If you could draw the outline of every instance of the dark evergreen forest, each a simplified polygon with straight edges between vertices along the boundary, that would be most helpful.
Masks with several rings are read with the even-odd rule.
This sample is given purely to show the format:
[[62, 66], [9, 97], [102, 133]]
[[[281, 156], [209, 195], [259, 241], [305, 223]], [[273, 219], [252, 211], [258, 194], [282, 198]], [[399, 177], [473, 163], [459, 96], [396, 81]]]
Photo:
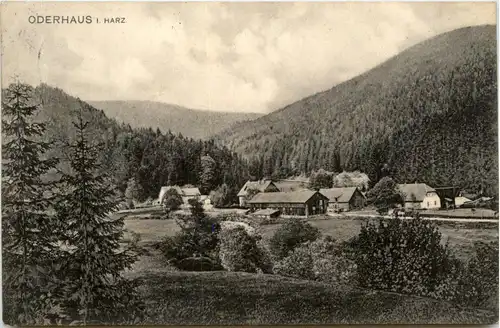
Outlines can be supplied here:
[[[47, 130], [44, 137], [49, 141], [56, 141], [56, 146], [48, 156], [62, 158], [68, 157], [60, 146], [75, 139], [75, 133], [72, 123], [80, 107], [84, 108], [83, 112], [84, 118], [90, 122], [89, 128], [93, 135], [92, 143], [102, 143], [100, 158], [103, 164], [102, 169], [110, 173], [120, 191], [125, 192], [129, 179], [134, 179], [138, 186], [139, 195], [138, 200], [157, 199], [161, 186], [190, 184], [201, 188], [201, 174], [209, 175], [202, 191], [207, 193], [225, 182], [235, 190], [244, 183], [248, 177], [246, 162], [225, 147], [218, 146], [212, 141], [196, 140], [165, 130], [146, 128], [133, 129], [129, 124], [119, 124], [116, 120], [108, 118], [103, 112], [76, 98], [68, 95], [62, 90], [43, 84], [35, 89], [34, 101], [43, 107], [37, 119], [47, 121]], [[204, 168], [202, 157], [210, 156], [215, 161], [215, 167]], [[61, 164], [60, 170], [71, 170]]]
[[391, 174], [399, 183], [419, 181], [435, 187], [453, 185], [475, 192], [483, 192], [494, 197], [498, 190], [496, 26], [479, 26], [455, 30], [438, 36], [411, 47], [371, 70], [331, 89], [311, 96], [251, 122], [236, 125], [218, 136], [218, 141], [253, 161], [254, 174], [271, 175], [308, 173], [321, 168], [331, 171], [348, 170], [359, 170], [368, 174], [373, 184], [379, 180], [381, 168], [387, 163]]

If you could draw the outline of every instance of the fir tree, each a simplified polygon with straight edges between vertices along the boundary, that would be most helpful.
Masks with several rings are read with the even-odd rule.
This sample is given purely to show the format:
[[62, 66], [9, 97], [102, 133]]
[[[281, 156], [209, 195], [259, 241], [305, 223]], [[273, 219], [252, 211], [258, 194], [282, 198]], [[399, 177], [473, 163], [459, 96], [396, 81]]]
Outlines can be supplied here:
[[52, 264], [56, 250], [57, 235], [54, 228], [54, 220], [47, 214], [51, 206], [51, 185], [44, 177], [57, 163], [57, 159], [44, 159], [52, 144], [40, 141], [45, 131], [45, 124], [33, 121], [40, 107], [33, 105], [33, 90], [30, 86], [18, 83], [10, 85], [3, 95], [2, 114], [3, 143], [2, 148], [2, 204], [3, 310], [5, 323], [14, 324], [39, 324], [47, 321], [39, 321], [48, 318], [50, 307], [57, 307], [49, 296], [55, 282], [54, 268]]
[[84, 324], [95, 322], [107, 323], [130, 322], [140, 314], [141, 307], [137, 300], [135, 282], [124, 279], [121, 275], [122, 270], [129, 268], [136, 260], [136, 255], [131, 248], [122, 249], [120, 242], [122, 238], [124, 222], [122, 218], [114, 219], [109, 216], [116, 209], [118, 204], [109, 177], [105, 174], [98, 174], [100, 165], [98, 155], [101, 147], [90, 143], [87, 133], [88, 123], [83, 121], [82, 110], [79, 111], [77, 123], [73, 123], [77, 134], [75, 142], [68, 145], [71, 174], [64, 174], [62, 179], [68, 191], [57, 205], [57, 213], [60, 221], [64, 223], [66, 233], [64, 237], [65, 252], [62, 271], [65, 278], [65, 300], [64, 309], [71, 318]]
[[140, 186], [137, 183], [134, 178], [130, 178], [127, 184], [127, 187], [125, 191], [125, 197], [129, 208], [133, 208], [134, 206], [134, 201], [136, 201], [139, 199], [141, 192]]
[[216, 172], [216, 162], [212, 157], [207, 154], [201, 158], [201, 164], [200, 185], [202, 193], [206, 194], [213, 189], [215, 180]]

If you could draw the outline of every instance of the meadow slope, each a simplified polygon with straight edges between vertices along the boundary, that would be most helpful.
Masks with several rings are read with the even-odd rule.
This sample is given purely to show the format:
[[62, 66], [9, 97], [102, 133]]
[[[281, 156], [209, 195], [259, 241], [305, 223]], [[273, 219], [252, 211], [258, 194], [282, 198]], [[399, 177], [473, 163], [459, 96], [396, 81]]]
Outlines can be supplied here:
[[151, 273], [143, 272], [139, 278], [142, 283], [140, 288], [148, 309], [144, 324], [179, 324], [200, 325], [215, 324], [220, 325], [231, 324], [367, 324], [490, 324], [497, 321], [497, 315], [485, 310], [457, 308], [445, 302], [424, 298], [377, 291], [363, 290], [342, 285], [332, 285], [309, 281], [298, 280], [279, 276], [224, 272], [171, 272]]

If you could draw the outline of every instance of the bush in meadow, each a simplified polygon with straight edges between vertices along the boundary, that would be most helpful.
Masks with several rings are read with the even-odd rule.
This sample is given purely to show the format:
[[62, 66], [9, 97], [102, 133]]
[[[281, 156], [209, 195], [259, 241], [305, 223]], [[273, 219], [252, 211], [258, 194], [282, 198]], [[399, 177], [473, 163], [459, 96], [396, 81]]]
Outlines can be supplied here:
[[460, 305], [465, 306], [487, 308], [498, 309], [498, 241], [490, 243], [478, 242], [474, 244], [475, 253], [472, 258], [465, 262], [455, 260], [455, 264], [433, 293], [429, 296], [436, 298], [454, 302]]
[[354, 256], [357, 267], [358, 281], [362, 287], [425, 296], [431, 296], [456, 264], [449, 254], [447, 245], [441, 245], [441, 234], [434, 223], [416, 218], [412, 220], [393, 219], [387, 222], [380, 221], [378, 225], [370, 222], [362, 227], [359, 235], [353, 242]]
[[235, 225], [237, 226], [224, 226], [219, 235], [219, 253], [220, 261], [225, 270], [236, 272], [238, 271], [255, 273], [258, 272], [269, 273], [273, 270], [265, 250], [259, 242], [259, 236], [254, 234], [249, 234], [245, 227]]
[[291, 219], [286, 221], [283, 225], [279, 227], [270, 240], [270, 250], [273, 257], [278, 261], [284, 258], [299, 245], [306, 242], [316, 240], [320, 235], [318, 228], [312, 226], [308, 223], [302, 220], [296, 219]]
[[274, 272], [280, 275], [304, 279], [315, 280], [333, 283], [351, 284], [356, 282], [356, 265], [347, 255], [344, 251], [342, 245], [336, 242], [328, 236], [315, 241], [302, 244], [296, 248], [285, 258], [275, 265]]
[[274, 273], [279, 275], [301, 279], [314, 280], [315, 278], [315, 274], [313, 268], [314, 262], [310, 252], [307, 247], [297, 247], [290, 252], [288, 256], [287, 256], [277, 263], [274, 267]]

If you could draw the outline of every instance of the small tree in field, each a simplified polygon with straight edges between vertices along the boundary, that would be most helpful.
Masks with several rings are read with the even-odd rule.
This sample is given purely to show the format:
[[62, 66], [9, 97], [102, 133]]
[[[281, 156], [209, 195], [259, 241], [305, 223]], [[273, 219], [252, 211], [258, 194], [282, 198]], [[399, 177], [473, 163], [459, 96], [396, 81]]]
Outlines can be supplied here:
[[220, 223], [214, 218], [210, 217], [205, 214], [202, 204], [197, 199], [190, 199], [189, 202], [191, 215], [181, 217], [177, 222], [182, 229], [183, 239], [185, 243], [184, 248], [188, 249], [191, 255], [195, 254], [201, 256], [209, 257], [213, 259], [219, 259], [216, 254], [217, 240], [217, 236], [220, 230]]
[[231, 191], [227, 185], [223, 184], [220, 186], [215, 190], [210, 193], [210, 199], [212, 203], [216, 208], [220, 208], [225, 207], [231, 205], [232, 202]]
[[65, 250], [61, 275], [65, 280], [64, 293], [64, 309], [69, 316], [78, 322], [85, 324], [92, 322], [97, 322], [109, 324], [133, 322], [141, 313], [141, 304], [138, 300], [135, 283], [122, 277], [121, 272], [130, 267], [136, 261], [137, 255], [129, 248], [122, 249], [120, 243], [123, 233], [123, 218], [111, 218], [110, 214], [117, 208], [114, 191], [110, 184], [109, 176], [99, 174], [98, 155], [101, 147], [90, 143], [87, 133], [88, 122], [84, 122], [81, 110], [74, 125], [77, 134], [75, 143], [69, 144], [69, 162], [72, 173], [63, 175], [62, 180], [68, 190], [56, 207], [59, 220], [64, 226], [65, 234], [63, 238]]
[[201, 157], [200, 185], [201, 192], [205, 194], [212, 190], [214, 186], [216, 179], [216, 169], [217, 165], [215, 161], [211, 156], [207, 154], [207, 155]]
[[2, 112], [2, 234], [3, 307], [4, 322], [14, 325], [44, 324], [51, 308], [56, 309], [57, 305], [49, 295], [54, 291], [55, 276], [54, 272], [56, 268], [53, 264], [56, 259], [57, 250], [56, 243], [58, 238], [55, 227], [55, 221], [47, 213], [53, 203], [48, 196], [50, 192], [50, 184], [43, 182], [44, 175], [54, 168], [57, 160], [44, 158], [52, 144], [41, 141], [45, 130], [45, 124], [32, 121], [39, 109], [33, 102], [32, 95], [34, 91], [30, 86], [22, 84], [14, 84], [9, 86], [3, 95]]
[[390, 208], [394, 208], [398, 204], [404, 204], [404, 199], [402, 194], [401, 194], [397, 185], [390, 177], [384, 177], [366, 194], [368, 202], [376, 206], [378, 212], [381, 214], [387, 213]]
[[178, 210], [183, 203], [182, 196], [178, 193], [176, 189], [172, 188], [169, 188], [165, 193], [161, 202], [164, 207], [168, 212]]
[[127, 204], [129, 208], [133, 208], [134, 206], [134, 200], [135, 202], [138, 198], [139, 199], [141, 193], [140, 186], [139, 186], [134, 178], [132, 178], [128, 180], [127, 187], [125, 191], [125, 198], [127, 202]]

